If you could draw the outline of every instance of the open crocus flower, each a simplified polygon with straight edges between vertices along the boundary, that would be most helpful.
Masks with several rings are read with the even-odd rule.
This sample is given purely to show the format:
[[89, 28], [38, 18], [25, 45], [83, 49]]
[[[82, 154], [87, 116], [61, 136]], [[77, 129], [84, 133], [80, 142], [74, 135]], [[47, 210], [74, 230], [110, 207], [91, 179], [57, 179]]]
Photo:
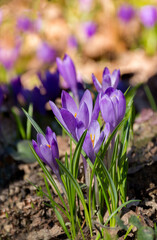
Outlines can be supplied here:
[[45, 63], [53, 63], [51, 62], [55, 61], [56, 56], [56, 52], [55, 49], [46, 42], [42, 42], [38, 48], [37, 51], [37, 57], [42, 61]]
[[65, 128], [71, 133], [73, 137], [77, 140], [76, 133], [76, 129], [79, 122], [83, 122], [82, 123], [85, 129], [88, 129], [92, 121], [97, 119], [98, 118], [99, 110], [99, 99], [97, 98], [93, 111], [93, 103], [91, 94], [89, 90], [86, 90], [80, 102], [79, 109], [77, 106], [75, 102], [71, 96], [66, 92], [62, 91], [61, 97], [62, 103], [62, 108], [59, 110], [55, 104], [51, 101], [49, 101], [51, 108], [53, 112], [56, 117]]
[[120, 78], [120, 70], [116, 70], [116, 68], [111, 75], [110, 72], [108, 68], [106, 66], [103, 72], [103, 76], [102, 85], [100, 83], [94, 75], [93, 73], [92, 76], [93, 82], [95, 86], [95, 87], [99, 93], [103, 93], [107, 90], [106, 89], [110, 87], [117, 88]]
[[65, 81], [68, 85], [68, 86], [71, 90], [76, 100], [78, 101], [78, 96], [77, 83], [77, 79], [76, 70], [73, 62], [71, 58], [66, 54], [65, 55], [63, 61], [59, 58], [56, 59], [57, 65], [59, 72]]
[[[109, 133], [108, 128], [108, 124], [106, 124], [104, 131], [100, 132], [100, 126], [97, 120], [95, 120], [91, 122], [90, 127], [89, 127], [83, 144], [83, 148], [85, 152], [92, 162], [94, 162], [96, 155], [94, 154], [98, 153], [99, 150], [103, 141], [105, 136], [108, 137]], [[79, 140], [85, 130], [84, 126], [83, 125], [81, 121], [78, 125], [77, 132], [77, 136], [78, 140]]]
[[123, 94], [120, 90], [115, 90], [114, 88], [110, 87], [105, 92], [100, 98], [99, 104], [100, 102], [100, 108], [102, 116], [105, 122], [110, 124], [110, 125], [111, 133], [117, 125], [121, 122], [124, 116], [126, 108], [126, 102], [125, 98]]
[[37, 134], [37, 141], [36, 143], [33, 139], [32, 141], [33, 147], [37, 154], [46, 165], [48, 165], [60, 181], [61, 181], [59, 170], [59, 167], [56, 161], [56, 159], [59, 159], [59, 153], [57, 141], [55, 133], [48, 127], [47, 127], [46, 131], [46, 135], [45, 137], [40, 133]]

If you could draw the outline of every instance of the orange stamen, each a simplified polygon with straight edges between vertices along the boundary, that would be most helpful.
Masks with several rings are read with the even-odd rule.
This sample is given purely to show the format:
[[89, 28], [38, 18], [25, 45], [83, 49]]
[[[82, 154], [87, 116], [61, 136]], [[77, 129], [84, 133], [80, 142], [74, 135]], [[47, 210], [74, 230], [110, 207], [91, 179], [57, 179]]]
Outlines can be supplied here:
[[93, 147], [94, 147], [95, 135], [95, 133], [93, 138], [92, 139], [92, 134], [90, 134], [90, 136], [92, 143]]
[[77, 115], [77, 114], [76, 112], [74, 115], [75, 119]]
[[50, 148], [52, 147], [48, 144], [46, 145]]

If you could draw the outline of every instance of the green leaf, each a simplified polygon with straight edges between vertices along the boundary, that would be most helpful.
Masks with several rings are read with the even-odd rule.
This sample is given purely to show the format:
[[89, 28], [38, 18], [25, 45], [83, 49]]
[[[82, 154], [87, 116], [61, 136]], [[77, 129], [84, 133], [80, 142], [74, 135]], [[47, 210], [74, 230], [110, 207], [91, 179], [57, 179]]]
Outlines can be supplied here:
[[61, 215], [57, 209], [54, 209], [56, 215], [58, 220], [62, 227], [68, 238], [69, 239], [71, 239], [71, 235], [69, 233], [67, 228]]
[[77, 144], [76, 147], [73, 157], [72, 164], [72, 172], [75, 179], [77, 179], [78, 173], [79, 164], [80, 156], [81, 152], [85, 137], [86, 137], [87, 131], [87, 129], [82, 135]]
[[22, 108], [25, 114], [31, 123], [33, 127], [34, 127], [37, 132], [42, 134], [45, 135], [44, 133], [38, 125], [34, 120], [27, 112], [27, 111]]
[[56, 159], [57, 162], [59, 166], [62, 170], [62, 171], [66, 173], [67, 176], [73, 185], [83, 206], [85, 213], [85, 217], [89, 225], [89, 228], [92, 236], [92, 228], [91, 217], [90, 219], [89, 214], [87, 206], [85, 201], [84, 196], [80, 187], [78, 183], [71, 173], [70, 172], [60, 161]]
[[11, 155], [15, 160], [22, 161], [26, 163], [32, 163], [36, 161], [32, 152], [29, 145], [30, 143], [31, 145], [31, 141], [27, 140], [22, 140], [18, 142], [17, 145], [17, 151], [12, 152]]
[[17, 124], [19, 132], [22, 138], [22, 139], [26, 139], [26, 136], [24, 127], [23, 127], [21, 119], [19, 115], [18, 116], [19, 112], [19, 111], [17, 107], [12, 107], [12, 109], [11, 110]]
[[[28, 140], [31, 139], [31, 123], [29, 119], [30, 118], [27, 118], [26, 131], [26, 137]], [[28, 115], [32, 118], [33, 112], [33, 105], [31, 104], [30, 103], [28, 111]]]

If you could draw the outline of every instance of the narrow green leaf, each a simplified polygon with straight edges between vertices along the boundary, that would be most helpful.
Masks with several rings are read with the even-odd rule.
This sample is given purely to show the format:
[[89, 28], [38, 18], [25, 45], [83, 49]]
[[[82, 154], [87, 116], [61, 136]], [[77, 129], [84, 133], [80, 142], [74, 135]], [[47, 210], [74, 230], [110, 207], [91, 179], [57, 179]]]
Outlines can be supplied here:
[[14, 106], [11, 110], [17, 124], [19, 132], [22, 138], [22, 139], [26, 139], [26, 136], [24, 128], [22, 124], [22, 122], [19, 115], [18, 114], [17, 112], [16, 114], [16, 109]]
[[68, 239], [72, 239], [70, 234], [67, 228], [61, 215], [57, 209], [54, 209], [56, 215], [58, 220], [62, 227], [68, 238]]
[[[30, 121], [28, 117], [27, 119], [26, 128], [26, 136], [27, 140], [30, 140], [31, 138], [31, 126], [32, 126]], [[28, 114], [32, 119], [33, 111], [33, 106], [34, 105], [30, 104], [28, 110]]]
[[91, 234], [92, 236], [92, 227], [91, 218], [90, 220], [88, 209], [85, 201], [84, 196], [80, 187], [78, 183], [71, 173], [70, 172], [61, 162], [56, 159], [57, 162], [60, 167], [63, 171], [64, 172], [66, 173], [69, 179], [73, 185], [80, 199], [80, 200], [82, 203], [84, 209], [87, 222], [88, 222]]
[[24, 112], [27, 118], [28, 118], [32, 125], [38, 133], [40, 133], [44, 135], [46, 135], [44, 133], [38, 125], [34, 120], [27, 112], [26, 110], [22, 108], [22, 109]]

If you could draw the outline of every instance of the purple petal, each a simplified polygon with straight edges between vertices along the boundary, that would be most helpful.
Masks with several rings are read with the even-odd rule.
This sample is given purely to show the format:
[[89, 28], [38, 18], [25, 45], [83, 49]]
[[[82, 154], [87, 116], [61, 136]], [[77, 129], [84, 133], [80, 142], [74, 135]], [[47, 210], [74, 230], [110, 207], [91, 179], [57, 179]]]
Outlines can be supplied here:
[[104, 93], [106, 89], [111, 86], [111, 78], [109, 74], [105, 75], [103, 77], [102, 88], [102, 90]]
[[91, 121], [93, 106], [93, 102], [91, 94], [89, 90], [86, 90], [81, 100], [80, 104], [80, 108], [82, 108], [82, 106], [85, 102], [87, 107], [88, 108], [89, 116], [89, 121]]
[[99, 150], [104, 139], [104, 134], [105, 136], [104, 131], [102, 131], [98, 140], [96, 143], [95, 147], [94, 148], [94, 152], [97, 153], [98, 153]]
[[55, 133], [52, 131], [50, 127], [47, 127], [46, 130], [46, 138], [49, 144], [51, 145], [51, 144], [54, 138], [55, 140], [56, 141], [57, 141]]
[[112, 87], [116, 89], [119, 83], [120, 79], [120, 70], [118, 69], [119, 70], [114, 70], [111, 77], [111, 83]]
[[32, 144], [34, 149], [36, 153], [39, 157], [40, 158], [43, 160], [43, 157], [41, 153], [37, 143], [33, 140], [32, 139]]
[[74, 100], [67, 92], [63, 90], [61, 96], [62, 103], [62, 107], [66, 109], [74, 115], [78, 112], [77, 106]]
[[47, 145], [48, 143], [45, 137], [40, 133], [38, 133], [37, 136], [37, 143], [39, 146], [40, 148], [40, 145]]
[[46, 145], [41, 145], [40, 147], [40, 151], [44, 159], [43, 161], [53, 170], [52, 165], [52, 156], [53, 158], [52, 154], [52, 150]]
[[63, 118], [66, 125], [69, 130], [69, 131], [76, 140], [76, 131], [75, 133], [77, 123], [76, 120], [76, 119], [73, 115], [72, 113], [65, 109], [61, 109], [61, 113], [62, 117]]
[[96, 156], [95, 155], [94, 150], [90, 136], [90, 135], [88, 132], [87, 134], [84, 141], [83, 146], [83, 148], [85, 152], [92, 162], [94, 162]]
[[99, 115], [100, 110], [99, 101], [100, 95], [98, 95], [95, 102], [94, 109], [92, 114], [91, 123], [93, 120], [97, 120]]
[[105, 126], [104, 131], [105, 139], [105, 143], [109, 135], [113, 130], [112, 128], [111, 130], [111, 127], [109, 123], [106, 123]]
[[110, 72], [108, 68], [106, 67], [105, 66], [103, 73], [103, 79], [105, 75], [110, 74]]
[[80, 107], [78, 114], [76, 118], [77, 120], [83, 122], [84, 125], [87, 130], [88, 127], [90, 122], [89, 121], [89, 110], [86, 103], [84, 102]]
[[105, 96], [104, 94], [100, 101], [100, 108], [102, 115], [103, 118], [105, 122], [108, 122], [114, 126], [116, 125], [116, 119], [115, 110], [112, 102], [110, 98], [106, 93]]
[[49, 101], [49, 103], [54, 114], [61, 124], [67, 129], [68, 129], [63, 119], [59, 109], [57, 107], [52, 101]]
[[92, 79], [95, 87], [98, 92], [98, 93], [102, 92], [102, 87], [100, 83], [97, 79], [93, 73], [92, 75]]
[[95, 139], [94, 142], [94, 147], [95, 145], [99, 139], [100, 135], [100, 126], [98, 122], [99, 121], [94, 120], [96, 121], [93, 121], [90, 125], [89, 129], [89, 133], [93, 135], [91, 136]]

